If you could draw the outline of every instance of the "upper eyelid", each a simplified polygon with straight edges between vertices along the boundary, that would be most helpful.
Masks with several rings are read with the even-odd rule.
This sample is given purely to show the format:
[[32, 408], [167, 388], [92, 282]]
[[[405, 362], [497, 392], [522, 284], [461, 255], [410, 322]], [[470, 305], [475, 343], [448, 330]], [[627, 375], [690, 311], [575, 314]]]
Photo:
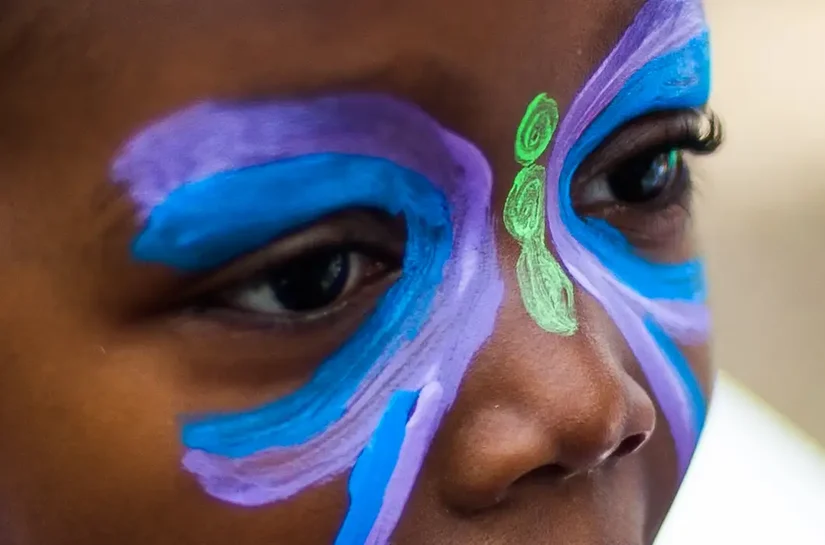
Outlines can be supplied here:
[[[352, 209], [328, 215], [274, 239], [264, 246], [254, 251], [235, 258], [231, 262], [206, 273], [191, 289], [186, 290], [180, 299], [185, 300], [223, 288], [231, 287], [232, 281], [244, 281], [254, 276], [256, 271], [261, 271], [309, 252], [336, 245], [356, 242], [365, 246], [386, 246], [388, 254], [399, 254], [399, 261], [403, 256], [405, 238], [394, 222], [387, 221], [380, 212]], [[307, 245], [307, 237], [314, 234], [319, 237]], [[272, 256], [273, 248], [281, 246], [277, 256]]]
[[636, 118], [614, 130], [586, 159], [578, 168], [573, 179], [574, 185], [578, 180], [589, 179], [614, 167], [636, 154], [666, 143], [675, 143], [675, 145], [686, 145], [688, 141], [696, 138], [690, 134], [695, 131], [696, 120], [711, 116], [718, 123], [714, 115], [700, 109], [688, 110], [665, 111]]

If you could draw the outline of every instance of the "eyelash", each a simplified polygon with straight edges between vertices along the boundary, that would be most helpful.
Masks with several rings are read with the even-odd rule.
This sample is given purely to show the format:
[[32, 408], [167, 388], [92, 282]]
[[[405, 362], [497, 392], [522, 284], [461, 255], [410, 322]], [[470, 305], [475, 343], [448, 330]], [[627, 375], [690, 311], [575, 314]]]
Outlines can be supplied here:
[[[391, 248], [393, 243], [380, 240], [392, 238], [392, 229], [384, 229], [385, 233], [375, 235], [378, 221], [357, 221], [365, 214], [351, 211], [323, 219], [293, 235], [277, 241], [254, 255], [240, 260], [239, 272], [219, 273], [219, 277], [200, 286], [195, 297], [190, 299], [189, 311], [203, 317], [211, 317], [243, 327], [255, 326], [272, 327], [280, 325], [291, 327], [311, 323], [320, 327], [346, 307], [355, 304], [359, 297], [369, 299], [370, 290], [384, 284], [384, 280], [394, 280], [401, 267], [403, 249]], [[291, 310], [283, 300], [284, 293], [279, 294], [278, 279], [287, 286], [291, 281], [296, 289], [288, 289], [286, 293], [293, 295], [291, 303], [301, 305], [303, 296], [301, 282], [305, 281], [309, 284], [316, 282], [321, 290], [331, 289], [334, 297], [315, 308]], [[328, 271], [333, 271], [332, 285], [323, 286]], [[269, 309], [254, 309], [255, 304], [269, 306]], [[314, 239], [327, 237], [320, 245]], [[310, 307], [313, 302], [311, 293], [309, 299]], [[268, 296], [272, 303], [265, 301]]]
[[[360, 289], [369, 285], [370, 281], [374, 281], [376, 276], [391, 269], [390, 258], [379, 250], [356, 245], [321, 248], [309, 254], [296, 257], [285, 263], [273, 263], [263, 267], [264, 272], [242, 282], [240, 286], [231, 287], [217, 296], [227, 309], [232, 309], [242, 312], [255, 312], [254, 310], [244, 309], [241, 300], [240, 294], [251, 286], [268, 287], [274, 297], [280, 297], [271, 286], [273, 277], [289, 274], [288, 268], [303, 269], [312, 277], [311, 265], [314, 260], [330, 259], [328, 264], [334, 264], [333, 258], [341, 257], [343, 262], [338, 266], [347, 273], [354, 275], [356, 280], [348, 276], [343, 279], [335, 278], [336, 281], [344, 281], [336, 298], [356, 294]], [[336, 300], [316, 311], [301, 311], [287, 308], [285, 303], [281, 302], [283, 319], [291, 322], [316, 320], [335, 312], [347, 305], [347, 299]], [[357, 275], [361, 275], [365, 285], [356, 285]], [[248, 301], [246, 306], [251, 308], [252, 302]]]
[[[591, 155], [587, 162], [597, 166], [588, 168], [586, 164], [574, 180], [571, 193], [574, 208], [580, 217], [605, 220], [619, 230], [632, 245], [642, 250], [656, 251], [673, 244], [685, 227], [690, 216], [690, 203], [693, 191], [693, 182], [688, 165], [684, 161], [684, 152], [703, 154], [713, 153], [721, 144], [723, 139], [721, 122], [712, 112], [698, 111], [684, 111], [655, 115], [655, 122], [664, 116], [664, 123], [651, 123], [651, 119], [641, 119], [624, 128]], [[654, 166], [667, 176], [666, 185], [647, 199], [622, 199], [617, 193], [638, 197], [628, 185], [634, 183], [643, 184]], [[625, 141], [631, 142], [636, 149], [631, 153], [614, 151]], [[619, 184], [613, 179], [624, 168], [626, 176], [620, 176]], [[640, 151], [635, 143], [640, 140], [648, 147]], [[667, 162], [662, 172], [663, 160]]]

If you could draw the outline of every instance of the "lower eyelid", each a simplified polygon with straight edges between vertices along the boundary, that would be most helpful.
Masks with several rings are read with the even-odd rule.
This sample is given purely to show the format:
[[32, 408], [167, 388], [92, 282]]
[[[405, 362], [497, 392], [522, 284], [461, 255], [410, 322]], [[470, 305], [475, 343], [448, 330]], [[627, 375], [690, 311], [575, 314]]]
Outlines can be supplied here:
[[209, 306], [190, 311], [190, 318], [195, 318], [220, 328], [229, 333], [248, 333], [258, 331], [265, 335], [294, 335], [298, 332], [302, 335], [330, 335], [330, 331], [353, 321], [362, 322], [375, 305], [381, 296], [396, 278], [389, 278], [365, 287], [349, 300], [344, 300], [312, 315], [290, 314], [281, 315], [259, 313], [222, 306]]
[[678, 245], [678, 241], [688, 234], [688, 226], [691, 215], [688, 207], [684, 203], [676, 202], [657, 212], [652, 213], [626, 209], [602, 217], [622, 232], [627, 240], [640, 252], [655, 252], [672, 245]]
[[[393, 268], [390, 264], [376, 267], [372, 273], [365, 273], [360, 279], [354, 276], [348, 282], [354, 283], [345, 288], [340, 299], [327, 307], [316, 311], [300, 312], [285, 311], [281, 312], [269, 312], [246, 308], [241, 308], [228, 302], [226, 298], [219, 297], [215, 302], [201, 307], [200, 314], [220, 322], [225, 322], [232, 327], [260, 327], [285, 328], [289, 329], [311, 327], [320, 324], [327, 328], [339, 318], [346, 308], [352, 308], [355, 312], [371, 299], [374, 303], [399, 278], [401, 271]], [[369, 262], [375, 262], [379, 259], [355, 252], [362, 272]]]

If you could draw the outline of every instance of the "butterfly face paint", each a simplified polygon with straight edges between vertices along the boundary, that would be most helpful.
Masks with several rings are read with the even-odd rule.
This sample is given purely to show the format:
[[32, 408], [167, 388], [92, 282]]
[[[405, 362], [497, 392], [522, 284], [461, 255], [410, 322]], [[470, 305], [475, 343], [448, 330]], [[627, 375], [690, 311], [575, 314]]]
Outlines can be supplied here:
[[619, 231], [601, 220], [581, 218], [573, 211], [570, 187], [575, 171], [589, 154], [614, 130], [636, 117], [657, 111], [701, 107], [707, 102], [710, 82], [708, 31], [700, 0], [649, 0], [614, 50], [575, 99], [558, 131], [556, 143], [548, 164], [548, 180], [557, 184], [547, 195], [547, 221], [557, 251], [570, 273], [580, 285], [598, 299], [623, 333], [641, 365], [668, 421], [675, 442], [680, 471], [686, 470], [704, 423], [706, 404], [696, 377], [675, 342], [694, 343], [706, 340], [709, 328], [701, 262], [695, 261], [672, 265], [649, 262], [637, 254]]
[[[385, 544], [396, 525], [431, 440], [475, 353], [489, 336], [502, 298], [489, 211], [492, 178], [486, 161], [470, 143], [440, 127], [420, 110], [382, 96], [359, 94], [295, 101], [201, 104], [150, 126], [127, 144], [113, 166], [113, 177], [127, 186], [146, 223], [133, 245], [134, 258], [194, 272], [215, 268], [289, 231], [342, 209], [367, 206], [403, 215], [408, 228], [403, 278], [388, 291], [359, 331], [319, 368], [308, 383], [293, 394], [245, 412], [188, 417], [183, 424], [184, 465], [210, 495], [240, 505], [259, 505], [278, 501], [352, 470], [349, 486], [351, 501], [337, 544]], [[632, 118], [657, 110], [699, 106], [707, 100], [707, 33], [698, 0], [649, 0], [626, 35], [575, 100], [559, 128], [546, 171], [546, 217], [530, 216], [525, 225], [546, 221], [559, 256], [572, 277], [604, 305], [638, 357], [671, 425], [682, 469], [686, 468], [705, 414], [703, 396], [675, 341], [692, 342], [703, 339], [708, 329], [700, 264], [664, 265], [650, 263], [637, 256], [618, 232], [602, 222], [578, 218], [570, 201], [570, 182], [580, 163], [608, 134]], [[519, 157], [533, 170], [550, 137], [528, 138]], [[510, 221], [515, 236], [524, 225]], [[535, 192], [534, 182], [522, 186]]]
[[320, 366], [307, 384], [286, 397], [244, 412], [186, 418], [181, 437], [187, 449], [183, 464], [212, 496], [240, 505], [258, 505], [283, 500], [309, 486], [325, 482], [355, 467], [350, 480], [351, 506], [338, 543], [384, 543], [395, 526], [435, 430], [455, 397], [462, 377], [476, 351], [489, 336], [502, 296], [490, 218], [491, 173], [487, 162], [470, 143], [440, 127], [419, 109], [383, 96], [354, 94], [305, 100], [248, 104], [210, 103], [198, 105], [150, 126], [127, 144], [113, 166], [113, 178], [126, 184], [146, 223], [133, 245], [134, 258], [187, 271], [206, 271], [259, 248], [285, 232], [338, 211], [358, 207], [378, 208], [405, 218], [408, 233], [402, 275], [354, 336]]

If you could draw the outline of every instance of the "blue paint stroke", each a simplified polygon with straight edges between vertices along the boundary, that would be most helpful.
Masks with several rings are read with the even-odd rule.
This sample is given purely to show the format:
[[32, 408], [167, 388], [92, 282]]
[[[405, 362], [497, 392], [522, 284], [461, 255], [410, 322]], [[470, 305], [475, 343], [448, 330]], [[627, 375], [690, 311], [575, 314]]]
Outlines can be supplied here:
[[355, 207], [374, 207], [392, 214], [403, 214], [407, 224], [407, 240], [402, 276], [385, 294], [373, 313], [351, 339], [321, 365], [306, 385], [284, 398], [246, 412], [195, 417], [184, 424], [182, 434], [186, 447], [232, 458], [242, 458], [272, 447], [289, 447], [306, 443], [341, 418], [362, 380], [377, 365], [381, 365], [405, 341], [414, 338], [428, 316], [435, 292], [442, 279], [442, 270], [452, 250], [452, 230], [448, 204], [442, 192], [421, 175], [385, 159], [346, 154], [327, 153], [302, 156], [217, 175], [180, 186], [150, 213], [145, 229], [132, 245], [135, 258], [190, 271], [208, 270], [262, 246], [283, 233], [337, 211]]
[[705, 33], [689, 42], [684, 47], [650, 61], [631, 77], [611, 103], [592, 123], [568, 154], [559, 182], [561, 217], [573, 237], [593, 254], [622, 282], [646, 298], [697, 301], [704, 301], [706, 297], [702, 260], [696, 259], [678, 264], [653, 263], [638, 254], [620, 231], [602, 219], [580, 218], [573, 210], [570, 187], [574, 174], [583, 161], [617, 128], [640, 116], [662, 111], [701, 107], [708, 101], [710, 90], [710, 64], [709, 35]]
[[349, 482], [350, 507], [334, 545], [361, 545], [365, 543], [380, 513], [383, 504], [385, 491], [395, 469], [404, 442], [406, 426], [419, 396], [418, 392], [398, 391], [391, 398], [384, 414], [369, 443], [361, 453], [352, 471]]
[[646, 317], [645, 326], [675, 369], [683, 384], [684, 390], [688, 393], [693, 419], [694, 429], [700, 432], [704, 427], [706, 417], [707, 405], [705, 397], [700, 384], [688, 361], [681, 350], [667, 333], [658, 324], [653, 317]]

